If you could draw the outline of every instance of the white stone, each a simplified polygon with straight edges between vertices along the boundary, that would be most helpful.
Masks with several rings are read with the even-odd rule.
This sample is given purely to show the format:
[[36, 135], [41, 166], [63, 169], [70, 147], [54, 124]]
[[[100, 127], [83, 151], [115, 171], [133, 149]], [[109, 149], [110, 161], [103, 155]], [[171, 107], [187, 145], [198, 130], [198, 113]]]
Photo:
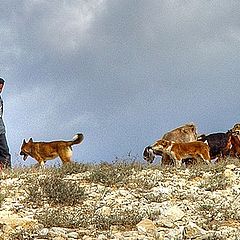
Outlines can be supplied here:
[[76, 232], [69, 232], [67, 235], [68, 238], [78, 239], [78, 233]]
[[39, 233], [40, 236], [45, 236], [49, 233], [49, 229], [48, 228], [44, 228], [40, 230]]
[[173, 206], [169, 208], [163, 212], [164, 216], [165, 216], [170, 220], [174, 222], [175, 221], [181, 220], [184, 217], [185, 213], [177, 206]]
[[155, 196], [157, 196], [161, 194], [169, 194], [171, 191], [172, 190], [167, 187], [160, 186], [158, 187], [154, 187], [153, 186], [152, 191]]
[[198, 226], [194, 223], [193, 222], [189, 222], [189, 223], [184, 229], [183, 233], [182, 233], [186, 239], [195, 239], [195, 238], [203, 235], [206, 234], [206, 231]]
[[233, 170], [237, 168], [236, 165], [232, 164], [228, 164], [230, 165], [226, 165], [226, 168], [232, 170]]
[[110, 216], [111, 214], [111, 208], [106, 206], [104, 206], [96, 210], [96, 213], [101, 215], [104, 216]]
[[26, 228], [30, 228], [38, 223], [37, 222], [37, 221], [32, 219], [26, 218], [28, 217], [23, 217], [19, 216], [11, 211], [6, 210], [2, 210], [1, 212], [0, 210], [0, 224], [4, 224], [8, 225], [13, 228], [15, 228], [19, 226]]
[[3, 225], [2, 230], [4, 233], [9, 233], [13, 231], [13, 228], [11, 226], [7, 225]]
[[154, 221], [152, 221], [148, 219], [144, 219], [136, 225], [139, 232], [141, 233], [148, 234], [146, 233], [156, 234], [157, 228], [153, 222]]
[[97, 238], [97, 240], [107, 240], [108, 239], [104, 234], [100, 234]]
[[85, 237], [84, 235], [82, 239], [85, 240], [93, 240], [93, 238], [85, 235]]
[[237, 175], [231, 170], [230, 169], [226, 169], [224, 172], [224, 176], [230, 180], [231, 181], [235, 181], [237, 179]]
[[55, 237], [51, 240], [65, 240], [67, 239], [61, 236], [56, 236], [58, 237]]
[[59, 227], [52, 227], [49, 232], [51, 236], [66, 236], [66, 230], [63, 229]]

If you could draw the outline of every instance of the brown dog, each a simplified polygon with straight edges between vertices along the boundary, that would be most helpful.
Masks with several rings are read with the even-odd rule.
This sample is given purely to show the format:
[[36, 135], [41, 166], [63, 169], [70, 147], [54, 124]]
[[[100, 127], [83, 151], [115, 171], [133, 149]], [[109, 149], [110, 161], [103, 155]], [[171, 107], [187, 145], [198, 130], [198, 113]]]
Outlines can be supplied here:
[[231, 144], [230, 155], [231, 157], [235, 157], [240, 158], [240, 135], [235, 133], [233, 133], [231, 137]]
[[69, 141], [64, 141], [40, 142], [33, 142], [33, 141], [32, 137], [27, 143], [24, 138], [21, 148], [20, 156], [21, 155], [23, 155], [23, 160], [26, 160], [28, 156], [30, 156], [38, 161], [38, 162], [42, 167], [48, 159], [49, 160], [59, 157], [60, 158], [63, 164], [67, 163], [71, 161], [72, 153], [72, 145], [79, 144], [83, 141], [83, 134], [81, 134], [81, 133], [74, 136], [73, 140]]
[[182, 163], [182, 160], [190, 158], [196, 159], [196, 160], [200, 159], [204, 161], [208, 164], [210, 163], [209, 146], [206, 144], [202, 142], [198, 141], [183, 143], [176, 143], [174, 142], [161, 139], [156, 142], [151, 146], [148, 147], [148, 151], [149, 153], [153, 152], [147, 156], [147, 154], [146, 153], [146, 158], [150, 156], [151, 158], [152, 154], [157, 154], [158, 152], [162, 152], [169, 155], [174, 161], [175, 165], [176, 166], [180, 167]]
[[231, 130], [233, 132], [237, 134], [240, 134], [240, 123], [236, 123]]
[[[188, 142], [197, 141], [197, 128], [195, 124], [193, 123], [188, 123], [169, 131], [162, 136], [161, 139], [177, 142]], [[161, 165], [172, 165], [173, 163], [173, 162], [170, 157], [170, 156], [164, 153], [160, 155], [162, 155]]]

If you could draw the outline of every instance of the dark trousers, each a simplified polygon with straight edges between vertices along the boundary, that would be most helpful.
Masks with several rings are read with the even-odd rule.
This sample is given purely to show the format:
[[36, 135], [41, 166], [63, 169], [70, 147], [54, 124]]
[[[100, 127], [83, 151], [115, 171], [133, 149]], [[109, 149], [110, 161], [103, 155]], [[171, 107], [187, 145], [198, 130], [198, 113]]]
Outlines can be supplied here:
[[5, 168], [11, 168], [11, 156], [9, 152], [9, 148], [7, 143], [6, 136], [5, 134], [0, 134], [0, 165], [1, 165], [0, 167]]

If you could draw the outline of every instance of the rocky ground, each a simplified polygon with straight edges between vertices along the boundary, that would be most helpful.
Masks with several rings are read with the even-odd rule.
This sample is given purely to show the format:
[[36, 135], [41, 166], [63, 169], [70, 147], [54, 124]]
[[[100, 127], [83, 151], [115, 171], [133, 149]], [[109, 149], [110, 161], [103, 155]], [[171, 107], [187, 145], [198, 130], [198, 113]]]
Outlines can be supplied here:
[[237, 160], [224, 162], [210, 166], [197, 166], [179, 169], [171, 168], [161, 168], [157, 166], [147, 166], [143, 164], [127, 163], [100, 164], [95, 166], [75, 164], [67, 169], [46, 169], [24, 168], [0, 173], [1, 192], [0, 197], [0, 239], [52, 239], [57, 240], [72, 239], [97, 240], [112, 239], [126, 239], [130, 240], [151, 239], [167, 240], [174, 239], [240, 239], [240, 165]]

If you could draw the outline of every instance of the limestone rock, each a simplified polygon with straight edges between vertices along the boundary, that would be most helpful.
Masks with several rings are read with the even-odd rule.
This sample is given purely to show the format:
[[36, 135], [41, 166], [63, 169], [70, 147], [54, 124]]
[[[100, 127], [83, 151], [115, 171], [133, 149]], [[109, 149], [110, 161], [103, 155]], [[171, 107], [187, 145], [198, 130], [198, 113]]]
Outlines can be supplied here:
[[0, 211], [0, 224], [4, 224], [10, 226], [11, 228], [15, 228], [19, 226], [20, 226], [26, 229], [33, 227], [37, 222], [38, 221], [25, 217], [20, 217], [20, 216], [16, 214], [11, 211], [7, 210], [2, 210], [4, 211]]
[[111, 208], [106, 206], [104, 206], [96, 210], [96, 214], [99, 214], [103, 216], [110, 216], [111, 214]]
[[198, 226], [194, 223], [193, 222], [189, 222], [189, 224], [184, 228], [182, 232], [184, 239], [197, 239], [197, 238], [207, 234], [207, 231], [206, 231]]
[[180, 220], [184, 217], [185, 213], [177, 206], [176, 207], [175, 205], [171, 207], [164, 212], [164, 214], [168, 219], [173, 221], [174, 222]]
[[224, 176], [231, 182], [235, 181], [237, 179], [237, 175], [230, 169], [226, 169], [224, 172]]
[[226, 164], [226, 169], [228, 169], [233, 170], [237, 168], [237, 166], [233, 164], [228, 164], [227, 166]]
[[140, 233], [148, 234], [152, 235], [156, 235], [157, 228], [153, 222], [154, 221], [152, 221], [148, 219], [143, 219], [142, 221], [137, 224], [137, 228]]
[[74, 232], [69, 232], [67, 235], [68, 238], [77, 239], [78, 239], [79, 235], [78, 237], [78, 233]]

